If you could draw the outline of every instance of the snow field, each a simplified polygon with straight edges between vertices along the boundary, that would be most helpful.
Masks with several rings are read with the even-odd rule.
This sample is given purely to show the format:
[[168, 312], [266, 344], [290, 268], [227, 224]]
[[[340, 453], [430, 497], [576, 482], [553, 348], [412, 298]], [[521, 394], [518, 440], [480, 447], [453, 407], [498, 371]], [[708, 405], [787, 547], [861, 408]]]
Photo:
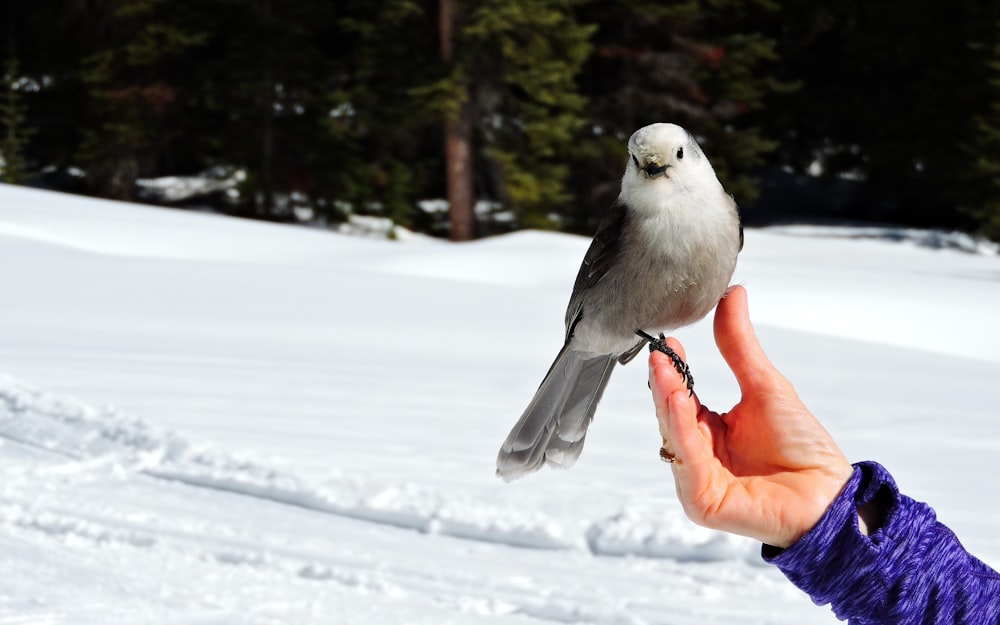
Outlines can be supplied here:
[[[579, 464], [569, 472], [546, 471], [509, 485], [492, 477], [496, 451], [561, 344], [563, 310], [586, 239], [531, 231], [457, 246], [419, 238], [395, 243], [185, 212], [109, 203], [0, 185], [0, 577], [0, 623], [635, 623], [818, 623], [835, 621], [760, 561], [756, 543], [695, 527], [683, 517], [662, 462], [642, 362], [618, 369], [611, 380]], [[736, 279], [749, 289], [752, 316], [767, 351], [853, 460], [876, 459], [892, 469], [905, 493], [930, 502], [971, 551], [994, 566], [1000, 565], [1000, 540], [994, 531], [1000, 492], [989, 484], [999, 467], [1000, 341], [993, 319], [1000, 306], [999, 258], [874, 237], [875, 233], [803, 228], [748, 231]], [[704, 402], [723, 411], [739, 397], [704, 321], [680, 332]]]

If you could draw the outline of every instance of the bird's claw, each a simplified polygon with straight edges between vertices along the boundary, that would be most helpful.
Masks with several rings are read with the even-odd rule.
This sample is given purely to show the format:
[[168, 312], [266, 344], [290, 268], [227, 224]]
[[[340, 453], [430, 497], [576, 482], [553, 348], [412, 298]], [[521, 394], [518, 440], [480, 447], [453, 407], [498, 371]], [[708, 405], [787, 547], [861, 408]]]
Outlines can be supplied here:
[[689, 396], [693, 395], [694, 379], [689, 367], [679, 355], [667, 345], [665, 335], [661, 332], [658, 337], [654, 337], [641, 330], [637, 330], [636, 334], [648, 341], [648, 347], [651, 354], [654, 350], [665, 354], [670, 358], [675, 370], [679, 373], [689, 392]]

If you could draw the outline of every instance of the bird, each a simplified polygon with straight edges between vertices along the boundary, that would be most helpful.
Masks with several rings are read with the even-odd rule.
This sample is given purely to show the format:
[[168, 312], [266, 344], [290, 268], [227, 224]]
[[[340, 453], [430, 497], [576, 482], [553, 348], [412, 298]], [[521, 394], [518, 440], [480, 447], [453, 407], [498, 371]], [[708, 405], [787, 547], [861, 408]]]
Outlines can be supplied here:
[[559, 469], [573, 466], [581, 453], [588, 428], [615, 365], [629, 363], [646, 345], [669, 354], [691, 390], [694, 382], [687, 365], [666, 344], [663, 333], [697, 322], [714, 308], [726, 292], [743, 245], [743, 228], [735, 198], [727, 193], [693, 134], [673, 123], [655, 123], [636, 130], [627, 141], [628, 157], [619, 195], [599, 226], [580, 266], [565, 313], [565, 342], [533, 397], [499, 450], [495, 474], [507, 483], [539, 470], [544, 464]]

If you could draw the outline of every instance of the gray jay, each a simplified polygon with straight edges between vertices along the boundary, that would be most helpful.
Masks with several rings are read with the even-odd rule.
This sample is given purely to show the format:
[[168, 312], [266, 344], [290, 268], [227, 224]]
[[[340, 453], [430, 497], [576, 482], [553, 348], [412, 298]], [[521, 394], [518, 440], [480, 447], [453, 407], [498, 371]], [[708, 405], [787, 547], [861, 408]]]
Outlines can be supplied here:
[[[693, 136], [677, 124], [656, 123], [637, 130], [628, 141], [629, 156], [618, 197], [598, 229], [580, 267], [565, 316], [565, 343], [526, 409], [502, 445], [497, 458], [497, 475], [508, 482], [540, 469], [543, 464], [561, 468], [572, 467], [581, 452], [588, 427], [615, 364], [630, 362], [645, 345], [667, 352], [691, 389], [692, 379], [685, 363], [665, 345], [662, 333], [699, 321], [716, 305], [728, 287], [744, 237], [736, 203], [725, 191]], [[661, 333], [657, 339], [646, 332]]]

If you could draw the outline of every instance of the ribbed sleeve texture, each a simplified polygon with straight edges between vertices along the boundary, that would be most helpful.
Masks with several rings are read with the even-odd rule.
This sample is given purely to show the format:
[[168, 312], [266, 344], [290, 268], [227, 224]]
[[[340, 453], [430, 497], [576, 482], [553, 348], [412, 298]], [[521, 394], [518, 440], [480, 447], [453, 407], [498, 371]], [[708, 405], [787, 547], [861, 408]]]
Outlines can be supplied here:
[[[774, 564], [818, 605], [830, 604], [837, 617], [854, 625], [965, 624], [1000, 624], [1000, 575], [969, 554], [950, 530], [937, 521], [933, 509], [900, 493], [890, 474], [875, 462], [856, 463], [854, 473], [840, 494], [814, 528], [785, 551], [765, 544], [761, 553], [765, 560]], [[881, 527], [870, 537], [859, 532], [857, 507], [877, 497], [883, 503], [885, 513]]]

